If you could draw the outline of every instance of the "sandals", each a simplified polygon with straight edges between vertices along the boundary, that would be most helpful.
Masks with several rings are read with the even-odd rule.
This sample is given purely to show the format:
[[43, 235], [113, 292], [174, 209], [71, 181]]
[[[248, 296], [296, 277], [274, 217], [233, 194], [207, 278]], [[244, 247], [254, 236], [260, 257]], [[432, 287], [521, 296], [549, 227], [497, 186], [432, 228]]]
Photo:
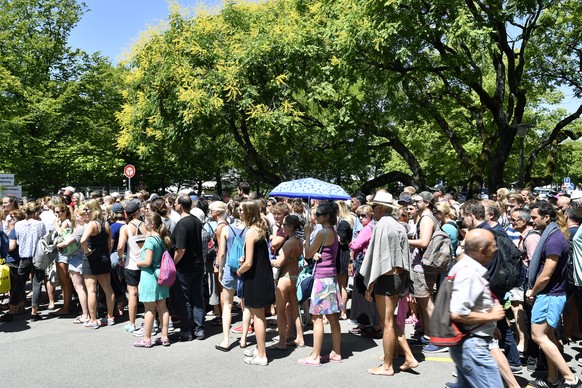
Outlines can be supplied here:
[[78, 315], [73, 322], [75, 324], [83, 324], [87, 322], [88, 322], [89, 319], [87, 318], [83, 318], [83, 316], [82, 315]]
[[321, 362], [314, 360], [310, 358], [304, 358], [298, 360], [298, 364], [304, 366], [319, 367], [321, 366]]
[[157, 338], [154, 343], [155, 345], [159, 345], [166, 346], [166, 347], [171, 345], [169, 338]]
[[322, 363], [326, 363], [330, 362], [335, 363], [342, 363], [343, 361], [343, 359], [341, 357], [341, 355], [334, 354], [334, 356], [332, 356], [329, 354], [320, 357], [320, 362]]
[[134, 347], [143, 348], [151, 348], [153, 345], [151, 341], [143, 340], [145, 339], [142, 339], [135, 341], [133, 344]]

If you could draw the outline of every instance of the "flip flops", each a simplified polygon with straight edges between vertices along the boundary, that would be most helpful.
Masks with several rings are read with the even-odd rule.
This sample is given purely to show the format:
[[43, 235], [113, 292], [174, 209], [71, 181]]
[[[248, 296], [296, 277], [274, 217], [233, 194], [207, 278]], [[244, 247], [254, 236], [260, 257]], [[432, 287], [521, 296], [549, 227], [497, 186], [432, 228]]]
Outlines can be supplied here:
[[326, 363], [330, 362], [335, 363], [342, 363], [343, 361], [343, 360], [340, 355], [334, 355], [332, 358], [329, 354], [320, 357], [320, 362], [322, 363]]
[[320, 367], [321, 365], [321, 363], [310, 358], [304, 358], [298, 360], [298, 364], [303, 366]]
[[226, 352], [230, 351], [230, 346], [226, 347], [221, 346], [220, 344], [216, 344], [215, 347], [215, 349], [220, 350], [218, 351]]

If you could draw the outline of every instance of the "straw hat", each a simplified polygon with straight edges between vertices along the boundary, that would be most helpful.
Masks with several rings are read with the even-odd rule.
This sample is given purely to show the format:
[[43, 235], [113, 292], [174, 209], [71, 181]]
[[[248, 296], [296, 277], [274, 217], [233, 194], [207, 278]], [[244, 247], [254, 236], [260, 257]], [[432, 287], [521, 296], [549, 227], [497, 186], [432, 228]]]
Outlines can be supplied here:
[[392, 209], [396, 209], [397, 207], [394, 203], [393, 196], [389, 193], [386, 191], [379, 191], [375, 194], [374, 199], [367, 204], [372, 205], [380, 205], [392, 208]]

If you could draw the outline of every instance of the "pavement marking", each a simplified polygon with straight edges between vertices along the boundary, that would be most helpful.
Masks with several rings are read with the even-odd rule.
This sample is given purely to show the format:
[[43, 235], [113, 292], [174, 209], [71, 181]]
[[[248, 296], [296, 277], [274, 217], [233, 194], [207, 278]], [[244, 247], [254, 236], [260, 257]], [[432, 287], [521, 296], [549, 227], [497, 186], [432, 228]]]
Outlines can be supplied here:
[[429, 361], [446, 362], [452, 362], [454, 361], [450, 358], [438, 357], [425, 357], [425, 361]]

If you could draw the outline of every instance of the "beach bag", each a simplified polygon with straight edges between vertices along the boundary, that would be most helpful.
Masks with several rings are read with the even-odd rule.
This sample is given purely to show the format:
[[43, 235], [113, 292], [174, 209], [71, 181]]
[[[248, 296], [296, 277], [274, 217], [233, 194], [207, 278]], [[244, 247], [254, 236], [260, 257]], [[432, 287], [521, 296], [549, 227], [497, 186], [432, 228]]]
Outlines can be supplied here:
[[[65, 255], [70, 255], [75, 252], [78, 251], [81, 246], [79, 242], [75, 240], [65, 247], [61, 249], [61, 252]], [[62, 230], [57, 241], [59, 242], [59, 243], [68, 239], [73, 234], [73, 230], [69, 228], [65, 228], [67, 229]]]
[[452, 241], [449, 235], [439, 227], [433, 232], [428, 245], [423, 255], [422, 260], [423, 266], [428, 267], [430, 272], [439, 273], [444, 273], [450, 268], [454, 254]]
[[240, 266], [240, 258], [244, 256], [244, 240], [243, 236], [246, 229], [245, 228], [237, 235], [234, 229], [229, 225], [235, 237], [232, 245], [230, 249], [228, 250], [226, 264], [232, 271], [237, 271]]
[[450, 312], [450, 304], [455, 275], [455, 274], [445, 277], [439, 288], [434, 304], [433, 312], [430, 321], [430, 343], [437, 346], [446, 347], [459, 345], [465, 337], [481, 325], [477, 326], [470, 331], [466, 332], [461, 331], [455, 322], [451, 321]]
[[173, 259], [168, 250], [164, 250], [161, 260], [159, 276], [158, 277], [158, 285], [166, 287], [171, 287], [174, 283], [176, 279], [176, 267]]
[[5, 263], [4, 259], [0, 259], [0, 294], [4, 294], [9, 292], [11, 290], [11, 286], [10, 271], [9, 266]]
[[310, 298], [314, 279], [313, 274], [314, 270], [314, 266], [308, 265], [304, 259], [300, 260], [301, 269], [297, 279], [296, 287], [296, 291], [298, 302], [300, 305]]
[[38, 241], [33, 259], [33, 264], [35, 268], [41, 270], [45, 271], [49, 266], [56, 258], [58, 254], [57, 246], [58, 242], [57, 243], [58, 233], [55, 231], [49, 231]]
[[[314, 276], [316, 267], [316, 263], [312, 264], [303, 266], [298, 276], [296, 285], [297, 291], [297, 297], [299, 304], [303, 303], [311, 297], [312, 290], [314, 281]], [[325, 243], [327, 235], [327, 228], [325, 228], [323, 241], [318, 253], [322, 254], [321, 253]]]

